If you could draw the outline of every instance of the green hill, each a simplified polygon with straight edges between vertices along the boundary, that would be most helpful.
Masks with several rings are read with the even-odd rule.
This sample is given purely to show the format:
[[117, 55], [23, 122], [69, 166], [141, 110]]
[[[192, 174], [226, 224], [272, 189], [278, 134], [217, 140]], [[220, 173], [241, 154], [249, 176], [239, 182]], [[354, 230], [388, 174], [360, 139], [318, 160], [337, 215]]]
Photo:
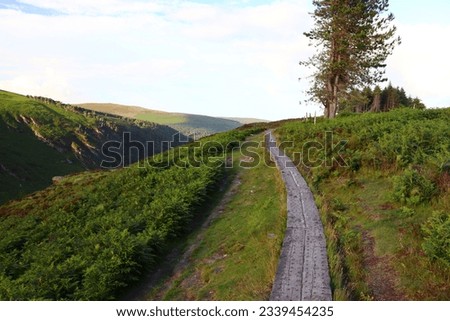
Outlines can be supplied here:
[[284, 151], [292, 157], [311, 187], [321, 214], [327, 241], [327, 245], [334, 300], [449, 300], [450, 293], [450, 108], [442, 109], [419, 110], [410, 108], [399, 108], [385, 113], [344, 114], [333, 120], [318, 119], [317, 124], [297, 120], [280, 123], [276, 133], [281, 141], [294, 143]]
[[[121, 164], [117, 162], [107, 162], [112, 158], [107, 158], [101, 151], [102, 145], [108, 141], [116, 141], [123, 144], [123, 133], [130, 133], [130, 139], [144, 143], [152, 140], [155, 144], [155, 152], [161, 151], [161, 141], [170, 141], [177, 132], [170, 127], [148, 122], [122, 118], [117, 116], [94, 112], [58, 102], [48, 98], [38, 97], [28, 97], [0, 90], [0, 204], [9, 199], [22, 196], [50, 185], [54, 176], [61, 176], [87, 169], [99, 168], [103, 161], [103, 166], [113, 167]], [[123, 154], [123, 164], [133, 162], [154, 151], [145, 150], [138, 155], [137, 151], [132, 149], [130, 153], [126, 150]]]
[[196, 139], [216, 133], [230, 130], [238, 127], [244, 124], [234, 119], [219, 118], [201, 115], [178, 113], [174, 113], [152, 110], [140, 107], [106, 103], [85, 103], [78, 106], [101, 112], [104, 112], [137, 119], [171, 126], [182, 133], [187, 136], [195, 136]]
[[222, 118], [227, 119], [239, 122], [239, 123], [244, 124], [262, 123], [266, 123], [270, 121], [262, 119], [255, 118], [251, 118], [235, 117], [224, 117]]
[[[202, 216], [201, 206], [208, 200], [223, 176], [227, 154], [221, 152], [228, 152], [247, 136], [262, 129], [250, 128], [216, 135], [204, 141], [170, 151], [126, 168], [110, 171], [86, 172], [66, 177], [50, 187], [18, 201], [11, 202], [0, 207], [0, 283], [0, 300], [102, 300], [116, 298], [122, 289], [134, 282], [147, 270], [155, 266], [169, 247], [197, 220]], [[218, 148], [211, 150], [211, 144]]]
[[[255, 125], [247, 125], [231, 131], [210, 136], [118, 170], [92, 171], [67, 176], [46, 189], [0, 206], [0, 300], [99, 300], [120, 298], [130, 286], [154, 274], [155, 268], [165, 264], [167, 254], [176, 246], [189, 250], [191, 242], [199, 242], [183, 269], [165, 279], [145, 297], [159, 299], [210, 299], [214, 300], [265, 299], [270, 291], [284, 231], [286, 206], [279, 174], [265, 156], [261, 136], [252, 135], [264, 129]], [[316, 123], [303, 120], [281, 121], [265, 125], [272, 129], [310, 185], [320, 212], [326, 237], [334, 300], [448, 300], [450, 296], [450, 254], [449, 249], [450, 217], [450, 130], [450, 109], [418, 110], [401, 108], [385, 113], [345, 114], [331, 120], [318, 118]], [[195, 232], [186, 239], [186, 233], [202, 222], [224, 186], [234, 171], [234, 183], [218, 209], [218, 216], [208, 223], [200, 239]], [[249, 149], [245, 152], [238, 148], [246, 138]], [[257, 159], [256, 165], [242, 164]], [[235, 163], [233, 169], [223, 165]]]

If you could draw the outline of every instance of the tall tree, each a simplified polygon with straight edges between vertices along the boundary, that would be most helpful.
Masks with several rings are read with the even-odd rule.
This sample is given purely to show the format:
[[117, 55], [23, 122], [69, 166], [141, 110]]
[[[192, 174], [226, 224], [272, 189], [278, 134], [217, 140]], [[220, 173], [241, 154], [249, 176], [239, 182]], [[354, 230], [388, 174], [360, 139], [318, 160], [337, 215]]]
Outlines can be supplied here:
[[313, 69], [311, 88], [307, 91], [311, 99], [324, 105], [326, 118], [334, 118], [339, 109], [339, 102], [344, 97], [350, 94], [353, 90], [385, 81], [384, 77], [385, 60], [392, 52], [395, 46], [400, 43], [400, 38], [395, 37], [396, 27], [391, 24], [394, 19], [393, 13], [388, 13], [389, 0], [317, 0], [313, 1], [315, 9], [312, 15], [315, 22], [314, 28], [305, 34], [316, 48], [317, 52], [309, 59], [299, 63]]
[[381, 108], [381, 88], [378, 86], [376, 86], [373, 92], [373, 99], [370, 110], [372, 112], [380, 112]]

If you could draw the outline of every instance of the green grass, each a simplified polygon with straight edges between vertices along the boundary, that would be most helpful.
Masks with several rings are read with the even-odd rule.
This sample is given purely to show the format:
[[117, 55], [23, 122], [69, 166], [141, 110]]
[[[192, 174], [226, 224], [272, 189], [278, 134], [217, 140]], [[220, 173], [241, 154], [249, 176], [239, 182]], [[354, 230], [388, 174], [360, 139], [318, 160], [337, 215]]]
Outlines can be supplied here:
[[[210, 225], [203, 235], [200, 245], [194, 253], [191, 262], [177, 278], [171, 279], [169, 287], [162, 293], [157, 290], [151, 294], [150, 298], [157, 296], [167, 300], [267, 300], [270, 294], [278, 263], [278, 259], [284, 234], [286, 215], [286, 198], [284, 186], [276, 168], [268, 167], [261, 163], [258, 167], [249, 169], [235, 168], [240, 184], [236, 186], [231, 199], [226, 205], [219, 217]], [[239, 161], [239, 157], [235, 157], [235, 164]], [[262, 137], [253, 138], [260, 142]], [[258, 153], [262, 154], [262, 149], [258, 149]]]
[[[434, 212], [450, 213], [449, 174], [445, 164], [450, 160], [450, 133], [448, 126], [450, 119], [450, 109], [417, 111], [404, 109], [380, 114], [353, 115], [332, 120], [319, 120], [317, 125], [297, 121], [283, 122], [277, 132], [281, 141], [294, 141], [294, 147], [286, 149], [288, 153], [301, 152], [304, 142], [315, 141], [324, 144], [325, 132], [330, 131], [334, 137], [333, 146], [343, 138], [348, 144], [339, 152], [348, 166], [340, 166], [337, 162], [312, 168], [299, 163], [299, 168], [307, 179], [314, 193], [325, 228], [334, 300], [361, 300], [386, 298], [409, 300], [448, 300], [450, 296], [450, 263], [445, 255], [445, 244], [435, 236], [426, 243], [436, 246], [436, 257], [429, 256], [424, 250], [426, 240], [423, 230]], [[335, 156], [330, 149], [317, 149], [312, 152], [313, 159]], [[432, 236], [439, 232], [442, 238], [448, 233], [448, 226], [437, 222], [433, 228]]]
[[[0, 204], [10, 199], [20, 197], [50, 185], [53, 176], [64, 175], [82, 170], [86, 167], [70, 152], [59, 152], [44, 142], [36, 138], [33, 129], [50, 141], [57, 140], [66, 135], [70, 135], [74, 124], [89, 125], [89, 120], [82, 116], [64, 111], [49, 105], [38, 102], [16, 94], [0, 91], [0, 162], [4, 168], [0, 170]], [[25, 124], [21, 117], [26, 117], [31, 125]]]
[[136, 114], [135, 118], [162, 124], [169, 125], [178, 124], [182, 124], [186, 122], [187, 121], [187, 117], [185, 115], [168, 113], [160, 113], [154, 112], [156, 113], [148, 113]]
[[[112, 300], [121, 294], [122, 289], [137, 281], [140, 275], [157, 264], [160, 258], [177, 239], [189, 230], [194, 220], [198, 219], [198, 208], [208, 200], [208, 196], [222, 177], [223, 166], [216, 166], [206, 161], [195, 165], [179, 166], [197, 150], [179, 147], [180, 153], [172, 150], [158, 156], [169, 160], [167, 166], [155, 166], [150, 162], [140, 162], [128, 168], [110, 171], [87, 172], [66, 177], [53, 186], [22, 199], [0, 207], [0, 253], [0, 300]], [[237, 143], [253, 132], [261, 129], [228, 132], [207, 139], [221, 142], [227, 147], [224, 152], [231, 151], [231, 142]], [[218, 158], [223, 164], [226, 153]], [[203, 157], [209, 153], [205, 148]], [[199, 144], [207, 144], [206, 139]]]
[[[335, 268], [333, 277], [334, 283], [340, 285], [335, 287], [335, 299], [365, 299], [373, 297], [372, 290], [367, 282], [368, 278], [368, 272], [362, 256], [363, 252], [363, 237], [371, 237], [375, 240], [374, 249], [375, 256], [379, 258], [388, 258], [389, 266], [394, 271], [391, 276], [395, 287], [402, 299], [423, 300], [447, 300], [450, 296], [450, 276], [446, 268], [431, 260], [423, 253], [422, 248], [423, 237], [420, 231], [422, 226], [432, 211], [437, 210], [449, 211], [448, 193], [428, 204], [415, 207], [413, 216], [409, 217], [402, 216], [402, 205], [394, 203], [391, 193], [393, 187], [391, 177], [388, 173], [380, 176], [378, 171], [364, 170], [352, 178], [361, 181], [358, 186], [347, 187], [345, 182], [334, 179], [327, 179], [320, 184], [318, 197], [323, 220], [327, 223], [328, 240], [329, 244], [334, 240], [330, 235], [338, 234], [339, 247], [334, 249], [334, 260], [329, 264], [339, 266], [346, 272], [341, 274]], [[337, 199], [347, 208], [339, 213], [340, 219], [331, 226], [330, 217], [336, 215], [336, 210], [332, 204]], [[359, 235], [361, 239], [350, 239], [346, 237], [352, 233]], [[347, 261], [348, 257], [353, 257], [353, 261]]]
[[[145, 143], [150, 140], [154, 141], [156, 153], [160, 151], [160, 142], [171, 140], [176, 131], [170, 127], [139, 121], [123, 119], [113, 116], [104, 115], [81, 109], [45, 98], [32, 98], [0, 90], [0, 204], [46, 187], [50, 185], [54, 176], [62, 176], [87, 169], [99, 168], [101, 163], [105, 158], [101, 152], [101, 147], [105, 141], [113, 140], [122, 142], [122, 132], [130, 132], [132, 139]], [[132, 160], [137, 161], [137, 156], [133, 156]]]

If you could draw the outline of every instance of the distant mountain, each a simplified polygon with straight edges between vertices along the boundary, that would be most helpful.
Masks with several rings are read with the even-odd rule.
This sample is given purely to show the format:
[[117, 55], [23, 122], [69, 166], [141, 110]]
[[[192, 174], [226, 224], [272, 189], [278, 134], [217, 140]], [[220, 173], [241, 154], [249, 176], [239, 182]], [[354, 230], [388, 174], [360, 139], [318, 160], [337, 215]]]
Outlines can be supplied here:
[[[103, 167], [115, 167], [137, 161], [139, 159], [168, 148], [167, 144], [161, 145], [163, 141], [171, 141], [178, 132], [171, 127], [135, 119], [120, 117], [111, 114], [101, 113], [61, 103], [48, 98], [24, 96], [0, 90], [0, 204], [10, 199], [22, 196], [50, 185], [54, 176], [61, 176], [76, 172]], [[128, 139], [130, 144], [135, 146], [141, 143], [144, 148], [123, 148]], [[102, 147], [105, 142], [117, 142], [109, 145], [108, 153], [102, 153]], [[187, 140], [186, 136], [179, 138]], [[172, 145], [179, 145], [178, 141]], [[151, 144], [146, 142], [153, 142], [153, 149]]]
[[265, 123], [270, 122], [270, 121], [262, 119], [254, 118], [233, 117], [222, 117], [225, 119], [236, 121], [242, 124], [246, 124], [261, 123]]
[[198, 138], [216, 133], [230, 130], [238, 127], [247, 122], [241, 122], [235, 119], [227, 118], [222, 118], [191, 114], [179, 113], [173, 113], [148, 109], [140, 107], [106, 103], [85, 103], [77, 105], [85, 108], [100, 112], [104, 112], [118, 115], [157, 123], [171, 126], [185, 135], [190, 136], [194, 136]]

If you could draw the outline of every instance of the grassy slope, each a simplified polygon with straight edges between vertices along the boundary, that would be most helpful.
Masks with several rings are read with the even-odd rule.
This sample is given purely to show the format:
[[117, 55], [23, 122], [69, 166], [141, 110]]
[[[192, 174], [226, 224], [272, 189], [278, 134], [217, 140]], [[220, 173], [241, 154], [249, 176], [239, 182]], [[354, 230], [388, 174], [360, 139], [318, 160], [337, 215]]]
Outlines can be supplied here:
[[[450, 257], [448, 253], [448, 236], [450, 232], [450, 212], [449, 175], [446, 163], [450, 158], [450, 109], [421, 111], [409, 110], [399, 110], [384, 114], [371, 114], [350, 116], [330, 121], [321, 121], [316, 125], [297, 121], [285, 123], [278, 131], [281, 140], [294, 142], [294, 147], [287, 150], [289, 154], [302, 151], [303, 144], [308, 141], [316, 141], [324, 144], [325, 131], [333, 132], [335, 145], [341, 138], [348, 141], [346, 148], [341, 152], [349, 167], [339, 167], [335, 161], [332, 166], [320, 166], [312, 169], [300, 164], [299, 167], [307, 178], [315, 194], [325, 227], [334, 295], [334, 299], [356, 299], [395, 300], [408, 299], [423, 300], [450, 299]], [[443, 223], [435, 224], [431, 233], [425, 233], [424, 229], [437, 214]], [[314, 150], [312, 155], [314, 160], [332, 156], [323, 150]], [[424, 251], [427, 244], [436, 245], [436, 252]]]
[[103, 143], [108, 140], [122, 141], [122, 132], [130, 132], [132, 139], [141, 141], [154, 140], [158, 152], [160, 140], [170, 140], [176, 131], [169, 127], [155, 124], [142, 122], [138, 124], [125, 119], [103, 115], [90, 114], [85, 110], [79, 110], [67, 105], [45, 99], [33, 99], [20, 95], [0, 90], [0, 204], [10, 199], [23, 196], [31, 192], [44, 188], [50, 184], [53, 176], [62, 176], [88, 168], [98, 168], [103, 158], [100, 149]]
[[[154, 267], [162, 253], [184, 232], [188, 229], [193, 219], [198, 218], [198, 206], [204, 203], [214, 184], [220, 179], [223, 168], [211, 166], [204, 162], [197, 165], [185, 167], [177, 167], [194, 154], [187, 154], [187, 145], [178, 150], [171, 150], [154, 158], [157, 165], [161, 159], [169, 159], [169, 166], [151, 166], [142, 162], [127, 168], [113, 171], [87, 172], [66, 177], [57, 184], [18, 201], [12, 202], [0, 207], [0, 280], [0, 300], [10, 300], [51, 299], [55, 300], [70, 299], [98, 300], [115, 298], [122, 288], [136, 281], [144, 270]], [[235, 131], [214, 136], [207, 139], [221, 142], [226, 146], [229, 142], [242, 140], [257, 128], [246, 131]], [[202, 156], [208, 156], [208, 150]]]
[[[218, 218], [214, 220], [202, 236], [200, 245], [194, 252], [190, 260], [190, 264], [184, 268], [180, 275], [172, 278], [165, 282], [163, 290], [157, 288], [150, 294], [149, 299], [180, 300], [267, 300], [270, 294], [278, 263], [279, 253], [283, 238], [286, 220], [286, 196], [284, 186], [276, 168], [267, 166], [262, 162], [257, 167], [248, 169], [241, 168], [237, 165], [243, 156], [237, 151], [234, 155], [235, 164], [230, 174], [237, 177], [239, 183], [232, 192], [232, 198], [221, 211]], [[258, 152], [262, 160], [264, 152], [262, 148], [258, 148]], [[252, 138], [258, 142], [262, 141], [262, 136]], [[191, 241], [196, 241], [199, 235], [193, 235]]]
[[197, 138], [208, 135], [233, 129], [240, 126], [240, 122], [230, 119], [221, 118], [190, 114], [176, 113], [172, 113], [147, 109], [141, 107], [104, 103], [87, 103], [83, 104], [80, 104], [80, 106], [97, 111], [110, 113], [124, 116], [171, 126], [186, 135], [196, 135]]
[[261, 122], [263, 123], [270, 122], [267, 120], [260, 119], [256, 118], [252, 118], [234, 117], [224, 117], [222, 118], [233, 120], [238, 122], [242, 124], [246, 124], [261, 123]]
[[[83, 165], [71, 152], [61, 153], [42, 141], [38, 140], [29, 126], [16, 120], [21, 114], [34, 119], [38, 119], [42, 122], [53, 123], [53, 117], [66, 120], [88, 125], [86, 118], [68, 113], [58, 117], [62, 112], [58, 109], [53, 109], [49, 106], [35, 102], [23, 96], [0, 91], [0, 162], [3, 168], [0, 168], [0, 179], [1, 183], [0, 194], [0, 203], [12, 198], [25, 195], [29, 193], [43, 188], [49, 185], [53, 176], [64, 175], [84, 169]], [[65, 123], [52, 134], [52, 127], [44, 128], [44, 132], [49, 136], [62, 135], [69, 125]]]

